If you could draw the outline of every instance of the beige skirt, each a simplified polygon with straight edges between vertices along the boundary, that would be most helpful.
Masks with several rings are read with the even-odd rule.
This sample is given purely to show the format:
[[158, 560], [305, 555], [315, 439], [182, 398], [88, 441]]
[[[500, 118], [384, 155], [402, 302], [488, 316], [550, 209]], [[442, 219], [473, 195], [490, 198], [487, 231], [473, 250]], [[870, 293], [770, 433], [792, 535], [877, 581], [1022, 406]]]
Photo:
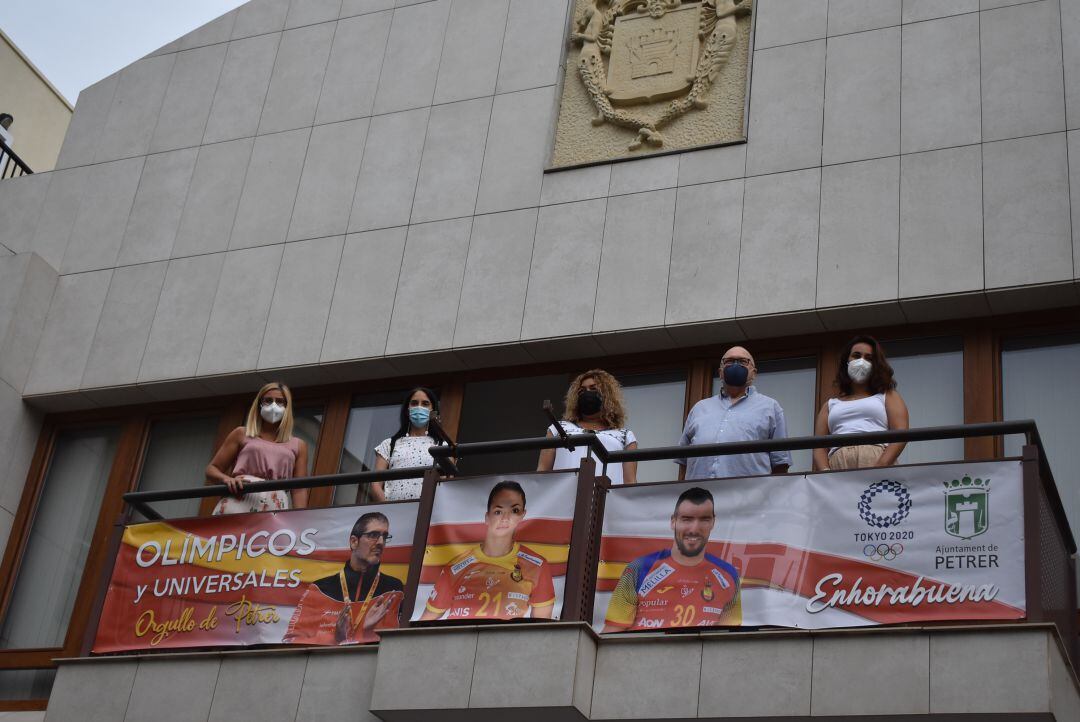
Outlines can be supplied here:
[[834, 470], [840, 470], [872, 467], [876, 465], [878, 460], [883, 452], [885, 445], [860, 445], [841, 447], [837, 448], [829, 457], [829, 469]]

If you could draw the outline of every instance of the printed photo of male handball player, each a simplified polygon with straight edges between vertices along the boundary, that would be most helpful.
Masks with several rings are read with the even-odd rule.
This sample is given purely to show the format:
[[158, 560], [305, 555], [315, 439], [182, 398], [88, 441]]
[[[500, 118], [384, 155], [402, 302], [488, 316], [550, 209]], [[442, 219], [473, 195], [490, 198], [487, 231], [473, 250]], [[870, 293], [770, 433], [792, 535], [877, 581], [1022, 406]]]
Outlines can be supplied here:
[[556, 599], [550, 564], [539, 554], [514, 540], [514, 533], [526, 514], [526, 495], [520, 484], [514, 481], [500, 481], [490, 490], [484, 520], [486, 528], [484, 541], [460, 554], [443, 567], [420, 620], [483, 618], [510, 619], [528, 616], [535, 618], [551, 618]]
[[742, 617], [739, 573], [731, 564], [707, 552], [706, 547], [716, 519], [712, 494], [707, 489], [692, 487], [678, 497], [670, 522], [674, 538], [671, 546], [638, 558], [627, 564], [610, 599], [603, 628], [604, 632], [665, 628], [740, 625]]
[[370, 512], [359, 517], [351, 530], [349, 539], [350, 557], [338, 573], [317, 580], [310, 584], [298, 603], [283, 639], [285, 643], [332, 645], [341, 645], [374, 642], [379, 640], [375, 630], [399, 627], [398, 614], [403, 595], [403, 581], [380, 572], [380, 564], [386, 544], [391, 538], [388, 518], [380, 512]]

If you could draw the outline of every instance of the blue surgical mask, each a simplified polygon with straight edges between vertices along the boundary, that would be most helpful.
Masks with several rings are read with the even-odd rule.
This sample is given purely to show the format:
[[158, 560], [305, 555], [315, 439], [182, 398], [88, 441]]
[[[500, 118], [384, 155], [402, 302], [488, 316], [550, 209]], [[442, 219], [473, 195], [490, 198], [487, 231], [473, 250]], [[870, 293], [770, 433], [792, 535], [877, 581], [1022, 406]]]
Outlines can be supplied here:
[[425, 427], [428, 425], [431, 413], [430, 409], [420, 406], [418, 406], [409, 408], [409, 416], [411, 424], [415, 427], [420, 428]]
[[725, 383], [730, 386], [739, 387], [746, 385], [750, 371], [747, 367], [737, 364], [732, 364], [723, 368], [723, 378]]

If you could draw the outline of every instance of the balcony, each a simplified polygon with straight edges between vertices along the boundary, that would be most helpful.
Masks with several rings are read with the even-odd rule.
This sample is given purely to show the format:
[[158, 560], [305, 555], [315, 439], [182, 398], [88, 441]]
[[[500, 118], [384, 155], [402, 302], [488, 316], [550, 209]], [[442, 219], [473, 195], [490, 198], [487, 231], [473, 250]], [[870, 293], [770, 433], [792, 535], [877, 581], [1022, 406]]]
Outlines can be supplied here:
[[[89, 654], [96, 641], [88, 638], [83, 658], [61, 659], [47, 714], [48, 720], [116, 719], [285, 720], [330, 719], [426, 720], [431, 719], [802, 719], [806, 718], [903, 719], [1078, 719], [1080, 699], [1074, 664], [1077, 658], [1075, 546], [1034, 422], [1002, 422], [844, 437], [821, 437], [609, 453], [591, 436], [468, 444], [432, 449], [441, 469], [368, 472], [261, 484], [269, 489], [354, 484], [424, 472], [426, 484], [420, 501], [379, 505], [397, 524], [406, 503], [415, 515], [400, 629], [380, 630], [380, 644], [320, 648], [260, 644], [237, 652], [182, 644], [169, 651], [149, 648], [102, 656]], [[784, 513], [790, 525], [809, 525], [806, 549], [826, 549], [830, 533], [847, 538], [847, 529], [827, 528], [818, 505], [838, 488], [862, 488], [877, 477], [905, 486], [898, 497], [904, 523], [891, 519], [885, 528], [922, 534], [930, 517], [906, 509], [932, 505], [934, 531], [973, 541], [988, 522], [949, 519], [949, 482], [928, 497], [927, 479], [959, 476], [960, 469], [996, 469], [990, 484], [995, 525], [1014, 523], [1022, 559], [1010, 558], [1018, 597], [991, 614], [977, 609], [941, 617], [918, 610], [909, 621], [814, 622], [813, 629], [755, 623], [768, 615], [753, 607], [779, 587], [797, 589], [801, 578], [782, 551], [752, 552], [728, 537], [734, 526], [713, 533], [709, 551], [730, 558], [741, 575], [743, 627], [699, 627], [600, 634], [600, 594], [607, 593], [604, 564], [610, 565], [621, 512], [633, 495], [646, 499], [699, 483], [716, 494], [721, 511], [740, 489], [804, 489], [801, 506]], [[547, 484], [572, 506], [559, 621], [409, 621], [409, 610], [424, 608], [422, 589], [434, 582], [429, 571], [444, 539], [431, 531], [445, 523], [448, 491], [491, 486], [492, 477], [438, 479], [454, 471], [452, 457], [570, 445], [588, 446], [599, 464], [880, 442], [1005, 435], [1026, 434], [1027, 443], [1020, 458], [747, 479], [610, 487], [589, 458], [578, 471], [514, 475], [530, 492], [530, 510], [547, 502], [533, 491]], [[153, 520], [156, 500], [217, 495], [214, 488], [134, 493], [110, 543], [115, 557], [133, 508]], [[891, 506], [864, 497], [859, 513], [876, 522]], [[117, 616], [105, 593], [105, 579], [92, 615], [96, 620]], [[894, 601], [900, 592], [863, 586], [863, 598]], [[855, 501], [844, 494], [836, 508], [854, 515]], [[1008, 491], [1007, 470], [1015, 470], [1015, 505]], [[243, 517], [216, 517], [214, 524], [239, 524]], [[940, 561], [938, 577], [949, 578], [951, 563]], [[858, 602], [835, 620], [854, 620]], [[852, 568], [871, 570], [887, 567], [881, 560]], [[356, 516], [355, 507], [320, 512]], [[780, 530], [761, 538], [777, 548]], [[771, 569], [767, 585], [756, 570]], [[965, 511], [979, 494], [964, 496]], [[654, 514], [666, 522], [667, 506]], [[192, 521], [172, 520], [181, 529]]]

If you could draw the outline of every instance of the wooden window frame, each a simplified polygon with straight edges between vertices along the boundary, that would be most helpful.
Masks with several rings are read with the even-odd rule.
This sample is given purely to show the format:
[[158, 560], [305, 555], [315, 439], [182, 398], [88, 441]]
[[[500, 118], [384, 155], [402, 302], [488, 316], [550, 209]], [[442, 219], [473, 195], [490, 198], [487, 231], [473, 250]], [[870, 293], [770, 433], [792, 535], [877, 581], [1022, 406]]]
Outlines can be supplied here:
[[[734, 344], [746, 345], [759, 361], [817, 357], [816, 409], [835, 393], [833, 383], [840, 349], [860, 328], [747, 341], [738, 340], [695, 347], [678, 347], [643, 353], [587, 357], [494, 368], [370, 379], [295, 389], [294, 404], [323, 405], [324, 419], [314, 454], [313, 474], [337, 474], [353, 396], [421, 385], [440, 387], [443, 424], [453, 437], [459, 433], [466, 384], [471, 382], [563, 373], [570, 377], [588, 368], [604, 367], [617, 376], [682, 369], [686, 375], [684, 418], [695, 403], [711, 395], [712, 376], [724, 351]], [[121, 431], [94, 532], [95, 543], [89, 552], [63, 646], [54, 648], [4, 650], [0, 655], [0, 670], [54, 668], [53, 658], [76, 656], [84, 652], [90, 606], [105, 571], [105, 542], [122, 509], [122, 493], [136, 488], [154, 420], [206, 413], [220, 414], [215, 449], [232, 429], [242, 424], [255, 389], [248, 393], [93, 410], [49, 414], [44, 419], [17, 513], [0, 564], [0, 620], [9, 602], [59, 432], [116, 424]], [[1001, 347], [1010, 338], [1046, 336], [1080, 331], [1079, 307], [970, 319], [897, 325], [868, 329], [887, 346], [890, 341], [947, 336], [962, 338], [965, 424], [1002, 419]], [[965, 459], [990, 458], [1002, 455], [1002, 439], [966, 439]], [[44, 709], [45, 700], [0, 700], [0, 710]], [[332, 495], [331, 487], [312, 490], [311, 506], [329, 505]], [[204, 514], [214, 505], [210, 499], [204, 505]]]

